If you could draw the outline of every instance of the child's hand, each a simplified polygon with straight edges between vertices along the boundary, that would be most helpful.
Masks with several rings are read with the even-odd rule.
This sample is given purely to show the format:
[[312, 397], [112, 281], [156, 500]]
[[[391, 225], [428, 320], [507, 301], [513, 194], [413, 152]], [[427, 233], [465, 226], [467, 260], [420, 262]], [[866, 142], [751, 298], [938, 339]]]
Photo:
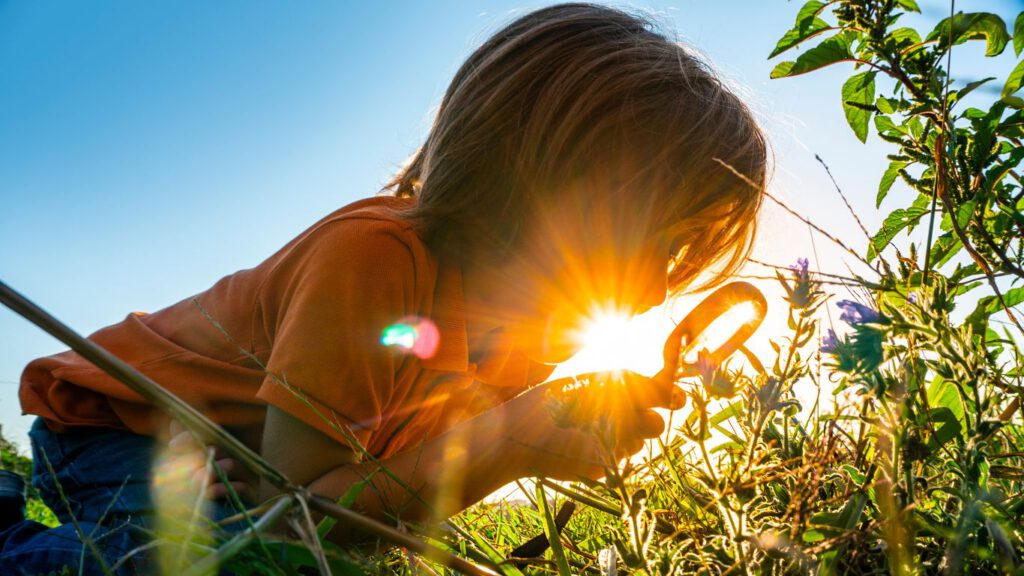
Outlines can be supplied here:
[[249, 503], [255, 498], [256, 478], [233, 459], [223, 455], [219, 447], [202, 445], [196, 441], [195, 437], [177, 421], [172, 419], [169, 425], [170, 439], [168, 443], [168, 452], [170, 457], [177, 465], [191, 468], [191, 473], [187, 475], [194, 491], [204, 493], [205, 498], [212, 500], [227, 498], [229, 493], [228, 485], [222, 482], [213, 465], [220, 468], [229, 481], [230, 486], [244, 502]]
[[653, 408], [679, 409], [684, 405], [685, 397], [673, 383], [648, 378], [629, 371], [615, 371], [586, 374], [541, 385], [515, 399], [516, 439], [525, 449], [526, 466], [541, 474], [555, 478], [574, 479], [578, 476], [598, 477], [603, 473], [604, 466], [639, 451], [647, 439], [659, 436], [664, 430], [664, 420]]

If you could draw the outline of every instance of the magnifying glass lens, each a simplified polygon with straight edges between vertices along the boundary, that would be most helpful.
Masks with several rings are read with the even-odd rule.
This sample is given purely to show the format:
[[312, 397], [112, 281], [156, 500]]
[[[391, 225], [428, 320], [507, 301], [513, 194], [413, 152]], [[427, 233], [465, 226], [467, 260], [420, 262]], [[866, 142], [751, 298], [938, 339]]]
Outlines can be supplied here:
[[716, 351], [725, 345], [748, 323], [757, 317], [757, 307], [749, 301], [735, 305], [727, 311], [713, 320], [695, 340], [689, 347], [684, 344], [685, 354], [682, 360], [684, 364], [696, 363], [698, 354], [701, 350]]
[[699, 352], [704, 349], [711, 350], [709, 360], [717, 365], [721, 363], [747, 340], [763, 321], [767, 310], [767, 303], [762, 293], [754, 286], [746, 282], [732, 282], [718, 289], [702, 301], [679, 323], [666, 340], [663, 352], [664, 367], [658, 377], [676, 379], [699, 374], [695, 363]]

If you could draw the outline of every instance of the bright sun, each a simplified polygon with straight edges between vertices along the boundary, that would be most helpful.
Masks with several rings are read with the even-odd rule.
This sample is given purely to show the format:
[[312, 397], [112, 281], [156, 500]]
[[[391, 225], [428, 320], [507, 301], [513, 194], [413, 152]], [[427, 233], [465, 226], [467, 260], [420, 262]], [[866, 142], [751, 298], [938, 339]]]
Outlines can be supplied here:
[[556, 374], [565, 376], [588, 372], [619, 369], [627, 369], [649, 376], [654, 374], [663, 367], [661, 353], [664, 341], [674, 325], [661, 307], [633, 317], [612, 311], [602, 310], [594, 313], [577, 337], [582, 345], [581, 350], [568, 361], [559, 365]]
[[[627, 369], [651, 377], [663, 367], [662, 353], [665, 341], [675, 325], [666, 308], [662, 306], [633, 317], [611, 311], [597, 311], [578, 336], [584, 348], [569, 360], [558, 367], [554, 376], [565, 376], [587, 372], [618, 369]], [[704, 348], [713, 350], [722, 344], [743, 324], [753, 317], [755, 309], [751, 303], [742, 303], [730, 309], [711, 324], [696, 342], [687, 360], [695, 360], [697, 350]]]

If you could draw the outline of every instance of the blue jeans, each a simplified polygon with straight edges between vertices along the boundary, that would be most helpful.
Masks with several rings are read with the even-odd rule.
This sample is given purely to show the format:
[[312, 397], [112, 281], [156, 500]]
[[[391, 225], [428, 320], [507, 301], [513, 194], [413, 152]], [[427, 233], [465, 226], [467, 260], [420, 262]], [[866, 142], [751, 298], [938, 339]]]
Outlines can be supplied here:
[[[147, 542], [154, 518], [150, 489], [151, 467], [155, 444], [152, 437], [106, 428], [77, 428], [73, 433], [52, 433], [38, 417], [29, 432], [33, 461], [31, 484], [39, 493], [43, 501], [57, 516], [62, 525], [51, 529], [30, 519], [19, 522], [0, 533], [0, 575], [43, 575], [70, 565], [72, 574], [104, 574], [96, 555], [100, 555], [108, 568], [114, 566], [122, 556]], [[117, 575], [150, 574], [152, 557], [138, 552], [116, 570]], [[215, 505], [214, 518], [225, 517], [230, 513], [228, 504]], [[94, 546], [84, 545], [79, 533], [86, 535]]]

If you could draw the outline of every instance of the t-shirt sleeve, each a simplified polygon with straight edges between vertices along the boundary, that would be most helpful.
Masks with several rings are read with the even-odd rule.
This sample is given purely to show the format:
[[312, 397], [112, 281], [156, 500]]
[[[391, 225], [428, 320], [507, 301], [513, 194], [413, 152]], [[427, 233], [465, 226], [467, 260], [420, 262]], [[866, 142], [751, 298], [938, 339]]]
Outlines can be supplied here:
[[374, 431], [379, 429], [395, 383], [395, 375], [403, 356], [380, 341], [384, 328], [408, 315], [413, 310], [414, 260], [408, 244], [402, 238], [402, 231], [393, 224], [372, 220], [350, 219], [327, 223], [298, 242], [277, 264], [260, 290], [265, 322], [272, 343], [265, 377], [256, 396], [345, 444], [350, 437], [369, 447]]

